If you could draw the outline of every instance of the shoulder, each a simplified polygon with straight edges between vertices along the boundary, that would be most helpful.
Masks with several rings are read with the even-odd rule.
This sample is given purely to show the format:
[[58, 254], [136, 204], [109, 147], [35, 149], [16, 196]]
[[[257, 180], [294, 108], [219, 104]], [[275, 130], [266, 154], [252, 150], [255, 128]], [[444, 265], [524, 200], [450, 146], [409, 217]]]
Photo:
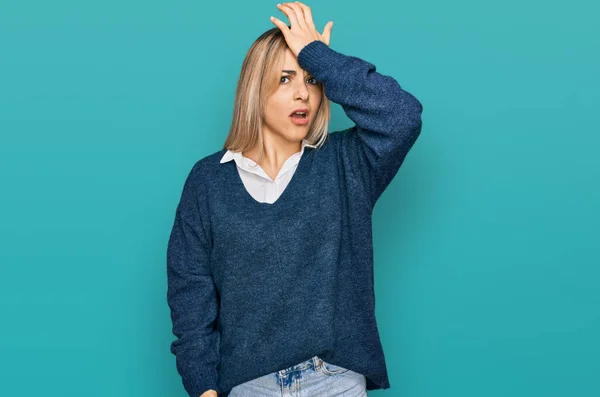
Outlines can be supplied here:
[[348, 142], [356, 138], [357, 132], [357, 126], [354, 126], [334, 131], [329, 133], [329, 137], [332, 145], [337, 153], [343, 152], [345, 148], [353, 144]]
[[192, 173], [200, 173], [204, 171], [208, 171], [217, 167], [218, 167], [222, 158], [227, 151], [227, 149], [222, 149], [211, 153], [197, 160], [193, 165], [192, 169]]
[[350, 127], [348, 128], [334, 131], [329, 133], [329, 137], [334, 141], [341, 140], [348, 136], [353, 129], [354, 127]]
[[197, 189], [201, 187], [210, 184], [211, 179], [217, 175], [217, 171], [220, 164], [220, 160], [227, 151], [226, 149], [222, 149], [211, 153], [195, 161], [191, 167], [187, 177], [186, 184], [192, 185]]

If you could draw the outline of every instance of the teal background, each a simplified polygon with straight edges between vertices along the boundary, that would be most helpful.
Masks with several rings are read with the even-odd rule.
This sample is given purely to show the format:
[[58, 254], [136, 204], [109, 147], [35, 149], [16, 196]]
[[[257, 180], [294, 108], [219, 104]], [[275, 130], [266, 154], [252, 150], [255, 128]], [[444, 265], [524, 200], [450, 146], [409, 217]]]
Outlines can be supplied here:
[[[373, 62], [379, 72], [393, 77], [424, 104], [422, 134], [401, 169], [376, 206], [373, 221], [378, 323], [387, 360], [391, 389], [369, 392], [370, 396], [438, 397], [461, 396], [600, 396], [600, 289], [600, 180], [598, 7], [593, 1], [553, 2], [437, 1], [413, 2], [322, 1], [309, 3], [319, 31], [333, 19], [332, 49]], [[288, 21], [272, 1], [201, 2], [197, 1], [3, 1], [0, 12], [0, 396], [185, 396], [169, 347], [173, 338], [166, 296], [166, 245], [184, 179], [195, 161], [222, 148], [231, 120], [234, 91], [242, 61], [253, 40], [272, 25], [269, 15]], [[353, 125], [339, 105], [333, 104], [331, 132]]]

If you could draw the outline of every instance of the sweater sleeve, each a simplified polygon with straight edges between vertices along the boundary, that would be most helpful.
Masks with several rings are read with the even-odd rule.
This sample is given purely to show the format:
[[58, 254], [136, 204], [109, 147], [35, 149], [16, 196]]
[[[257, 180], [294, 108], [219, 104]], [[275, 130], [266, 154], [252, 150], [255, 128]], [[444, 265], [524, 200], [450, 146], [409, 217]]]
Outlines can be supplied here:
[[200, 200], [197, 163], [186, 179], [180, 201], [177, 207], [173, 226], [168, 243], [167, 254], [167, 274], [168, 282], [167, 299], [171, 315], [173, 333], [177, 338], [171, 345], [171, 353], [176, 356], [176, 365], [184, 386], [190, 397], [198, 397], [206, 391], [212, 389], [217, 391], [220, 334], [215, 327], [219, 304], [217, 292], [209, 266], [209, 241], [199, 211]]
[[407, 154], [421, 132], [421, 114], [424, 107], [413, 95], [403, 89], [394, 78], [378, 73], [374, 65], [359, 58], [342, 54], [332, 49], [318, 39], [303, 48], [298, 55], [298, 64], [318, 81], [323, 83], [326, 97], [330, 100], [341, 105], [348, 117], [355, 123], [354, 127], [336, 133], [340, 139], [338, 149], [344, 166], [357, 176], [370, 200], [371, 208], [397, 173]]

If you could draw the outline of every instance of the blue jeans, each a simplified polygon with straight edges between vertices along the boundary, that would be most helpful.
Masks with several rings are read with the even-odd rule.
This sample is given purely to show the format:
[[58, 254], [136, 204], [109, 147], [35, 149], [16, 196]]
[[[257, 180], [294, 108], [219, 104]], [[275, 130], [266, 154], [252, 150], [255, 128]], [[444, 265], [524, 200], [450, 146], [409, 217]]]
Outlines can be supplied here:
[[348, 397], [367, 397], [365, 376], [351, 370], [322, 361], [319, 357], [315, 356], [313, 358], [288, 368], [263, 376], [233, 387], [228, 397], [323, 397], [343, 396]]

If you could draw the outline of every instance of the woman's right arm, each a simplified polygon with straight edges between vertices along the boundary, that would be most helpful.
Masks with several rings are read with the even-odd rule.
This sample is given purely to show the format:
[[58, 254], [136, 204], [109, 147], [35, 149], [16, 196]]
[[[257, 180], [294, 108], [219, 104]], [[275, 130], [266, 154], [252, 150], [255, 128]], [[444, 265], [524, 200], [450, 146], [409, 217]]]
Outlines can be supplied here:
[[220, 335], [215, 326], [219, 306], [217, 292], [209, 265], [210, 252], [209, 239], [200, 215], [201, 206], [207, 204], [203, 202], [202, 185], [200, 180], [199, 163], [196, 163], [186, 179], [180, 201], [177, 207], [174, 222], [167, 247], [167, 273], [168, 283], [167, 300], [171, 311], [172, 331], [177, 338], [171, 345], [171, 351], [176, 357], [176, 365], [184, 386], [190, 397], [208, 396], [217, 397], [217, 389]]

